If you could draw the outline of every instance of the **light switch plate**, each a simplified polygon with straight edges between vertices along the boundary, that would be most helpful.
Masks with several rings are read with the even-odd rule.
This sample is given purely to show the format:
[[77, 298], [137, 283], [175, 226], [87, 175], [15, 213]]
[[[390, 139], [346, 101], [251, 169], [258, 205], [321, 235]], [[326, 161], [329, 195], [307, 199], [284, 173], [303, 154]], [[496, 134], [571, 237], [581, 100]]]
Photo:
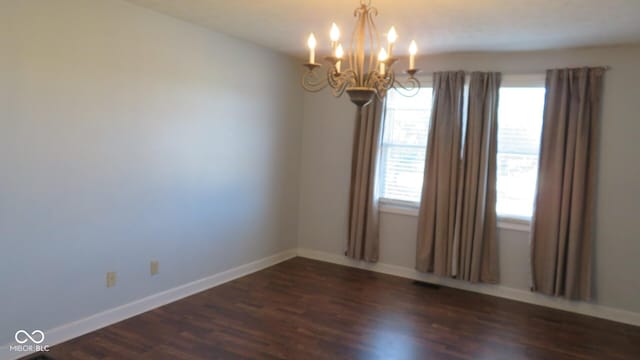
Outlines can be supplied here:
[[153, 275], [157, 275], [159, 271], [159, 261], [155, 260], [152, 260], [150, 264], [150, 274]]

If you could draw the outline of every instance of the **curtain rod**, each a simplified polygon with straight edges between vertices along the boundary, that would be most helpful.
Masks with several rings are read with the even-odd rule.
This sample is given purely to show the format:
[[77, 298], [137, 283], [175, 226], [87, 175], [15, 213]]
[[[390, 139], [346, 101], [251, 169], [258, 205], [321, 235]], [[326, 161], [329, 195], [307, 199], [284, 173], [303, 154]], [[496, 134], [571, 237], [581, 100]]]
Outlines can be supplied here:
[[[507, 76], [530, 76], [545, 75], [547, 71], [553, 69], [546, 69], [544, 70], [537, 70], [515, 71], [514, 72], [508, 71], [503, 71], [491, 70], [493, 71], [481, 70], [464, 71], [465, 75], [469, 75], [474, 72], [499, 72]], [[444, 70], [440, 71], [431, 72], [423, 71], [419, 71], [415, 76], [418, 78], [432, 77], [435, 73], [439, 72], [454, 71], [461, 71], [459, 70]], [[601, 68], [605, 71], [613, 70], [611, 66], [587, 66], [593, 68]], [[563, 68], [556, 68], [559, 69], [577, 69], [583, 67], [565, 67]]]
[[[472, 70], [468, 71], [464, 70], [441, 70], [444, 71], [463, 71], [466, 75], [470, 74], [474, 72], [502, 72], [509, 75], [528, 75], [543, 74], [547, 72], [545, 71], [556, 69], [576, 69], [588, 67], [589, 68], [601, 68], [605, 70], [612, 70], [612, 67], [607, 65], [608, 66], [571, 66], [554, 68], [550, 69], [538, 70], [534, 70], [510, 71], [488, 70]], [[424, 75], [432, 75], [435, 73], [441, 71], [433, 71], [429, 72], [425, 71], [419, 71], [417, 76]]]

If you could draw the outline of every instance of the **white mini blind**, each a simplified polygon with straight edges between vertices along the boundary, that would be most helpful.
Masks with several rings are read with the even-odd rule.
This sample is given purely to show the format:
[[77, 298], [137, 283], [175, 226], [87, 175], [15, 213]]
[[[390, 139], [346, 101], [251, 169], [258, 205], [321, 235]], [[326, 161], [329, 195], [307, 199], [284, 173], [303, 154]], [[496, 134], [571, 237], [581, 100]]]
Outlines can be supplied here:
[[535, 197], [537, 178], [539, 150], [544, 107], [545, 87], [502, 87], [500, 91], [498, 118], [497, 187], [497, 213], [502, 217], [529, 219], [532, 215]]
[[432, 88], [422, 88], [415, 97], [405, 97], [394, 91], [390, 91], [387, 96], [381, 152], [379, 180], [379, 187], [382, 198], [386, 199], [413, 202], [419, 202], [422, 186], [427, 138], [432, 102]]

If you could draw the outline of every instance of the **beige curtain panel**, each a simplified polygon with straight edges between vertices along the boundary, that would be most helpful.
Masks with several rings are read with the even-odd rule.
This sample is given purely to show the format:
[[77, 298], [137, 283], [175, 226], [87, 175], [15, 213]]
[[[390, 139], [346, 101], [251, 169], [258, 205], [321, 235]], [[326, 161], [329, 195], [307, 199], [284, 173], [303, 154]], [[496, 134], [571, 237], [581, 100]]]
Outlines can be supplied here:
[[375, 98], [373, 102], [357, 111], [353, 145], [350, 194], [348, 241], [346, 255], [351, 258], [371, 262], [377, 262], [379, 255], [379, 222], [378, 195], [376, 190], [375, 181], [378, 164], [378, 152], [381, 142], [381, 133], [384, 107], [382, 102]]
[[496, 174], [497, 134], [498, 126], [497, 119], [499, 92], [501, 79], [501, 73], [489, 73], [473, 72], [469, 86], [468, 109], [458, 193], [458, 200], [452, 259], [453, 263], [453, 276], [467, 281], [496, 283], [498, 279], [498, 262], [496, 234]]
[[453, 250], [460, 154], [461, 150], [463, 104], [463, 98], [465, 74], [462, 70], [455, 72], [439, 72], [434, 74], [433, 87], [434, 94], [425, 164], [424, 179], [420, 210], [419, 210], [416, 262], [416, 269], [423, 272], [432, 272], [437, 275], [446, 276], [453, 276], [451, 259]]
[[540, 156], [536, 202], [531, 243], [533, 290], [546, 294], [574, 299], [588, 300], [591, 295], [592, 241], [597, 152], [599, 137], [599, 119], [601, 111], [601, 97], [604, 68], [582, 68], [578, 69], [560, 69], [547, 71], [546, 86], [546, 97]]

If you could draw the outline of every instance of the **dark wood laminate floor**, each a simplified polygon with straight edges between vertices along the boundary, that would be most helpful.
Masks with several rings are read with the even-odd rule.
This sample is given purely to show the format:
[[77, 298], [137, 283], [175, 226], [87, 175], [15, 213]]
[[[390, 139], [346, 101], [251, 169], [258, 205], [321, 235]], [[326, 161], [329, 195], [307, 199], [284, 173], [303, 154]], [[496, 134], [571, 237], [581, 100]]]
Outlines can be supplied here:
[[245, 359], [509, 359], [640, 359], [640, 328], [484, 295], [448, 288], [437, 289], [413, 285], [411, 280], [295, 257], [288, 261], [54, 347], [49, 354], [56, 360], [77, 359]]

